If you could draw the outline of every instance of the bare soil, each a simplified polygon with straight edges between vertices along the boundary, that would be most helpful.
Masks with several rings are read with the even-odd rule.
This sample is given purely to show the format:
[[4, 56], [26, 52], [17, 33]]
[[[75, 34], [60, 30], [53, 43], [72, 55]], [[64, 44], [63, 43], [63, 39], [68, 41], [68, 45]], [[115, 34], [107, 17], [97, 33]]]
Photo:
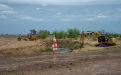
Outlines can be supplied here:
[[[0, 75], [121, 75], [121, 45], [119, 41], [117, 45], [118, 46], [110, 47], [104, 47], [106, 48], [100, 47], [93, 47], [93, 44], [98, 43], [93, 41], [90, 43], [89, 44], [90, 40], [86, 40], [85, 45], [82, 49], [73, 50], [73, 52], [71, 53], [55, 53], [56, 60], [56, 64], [54, 66], [53, 61], [53, 53], [40, 53], [38, 54], [35, 52], [43, 50], [40, 48], [42, 47], [44, 48], [42, 43], [40, 42], [46, 42], [45, 40], [31, 41], [21, 41], [19, 42], [15, 39], [17, 38], [9, 38], [11, 39], [5, 38], [0, 38], [0, 54], [1, 52], [0, 61]], [[8, 50], [8, 46], [5, 45], [9, 42], [11, 46], [12, 44], [11, 48], [10, 45]], [[98, 53], [98, 51], [105, 51], [102, 53]], [[6, 52], [8, 52], [6, 56], [4, 53]], [[50, 40], [52, 39], [48, 39], [46, 40]], [[34, 52], [36, 53], [33, 53]], [[3, 52], [3, 55], [2, 54]]]
[[[56, 53], [56, 65], [53, 64], [53, 54], [51, 53], [47, 53], [35, 55], [28, 55], [14, 56], [10, 56], [0, 57], [0, 75], [66, 75], [81, 75], [79, 74], [88, 75], [86, 74], [93, 75], [120, 75], [121, 73], [121, 53], [110, 53], [105, 55], [97, 54], [96, 55], [95, 51], [84, 51], [86, 52], [70, 53]], [[110, 51], [112, 51], [111, 49]]]

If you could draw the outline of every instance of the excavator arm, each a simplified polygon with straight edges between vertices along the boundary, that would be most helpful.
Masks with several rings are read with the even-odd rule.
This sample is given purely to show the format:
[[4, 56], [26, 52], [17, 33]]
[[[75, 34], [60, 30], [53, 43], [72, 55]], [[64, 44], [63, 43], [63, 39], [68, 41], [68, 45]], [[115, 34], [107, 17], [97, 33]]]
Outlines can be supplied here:
[[84, 37], [85, 35], [89, 35], [89, 33], [84, 33], [84, 31], [82, 31], [80, 40], [81, 42], [81, 49], [83, 47], [84, 43]]
[[81, 44], [81, 49], [83, 47], [84, 43], [84, 36], [87, 35], [93, 35], [98, 36], [102, 36], [102, 35], [96, 32], [86, 33], [85, 34], [83, 30], [81, 34], [81, 40], [80, 38]]
[[103, 36], [101, 34], [96, 32], [89, 33], [92, 35], [99, 36]]

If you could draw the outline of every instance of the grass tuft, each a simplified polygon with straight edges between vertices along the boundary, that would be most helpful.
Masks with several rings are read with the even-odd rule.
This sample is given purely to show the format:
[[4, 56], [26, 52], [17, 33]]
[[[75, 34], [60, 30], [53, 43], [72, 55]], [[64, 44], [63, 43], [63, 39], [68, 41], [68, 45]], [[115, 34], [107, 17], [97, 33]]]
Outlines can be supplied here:
[[104, 51], [98, 51], [94, 53], [99, 54], [105, 55], [109, 53], [121, 53], [121, 50], [114, 50], [108, 51], [110, 50], [106, 51], [108, 50]]
[[48, 48], [44, 51], [47, 52], [52, 52], [54, 51], [50, 48]]
[[72, 66], [75, 66], [74, 62], [73, 64], [72, 62]]
[[120, 41], [121, 41], [121, 39], [116, 39]]

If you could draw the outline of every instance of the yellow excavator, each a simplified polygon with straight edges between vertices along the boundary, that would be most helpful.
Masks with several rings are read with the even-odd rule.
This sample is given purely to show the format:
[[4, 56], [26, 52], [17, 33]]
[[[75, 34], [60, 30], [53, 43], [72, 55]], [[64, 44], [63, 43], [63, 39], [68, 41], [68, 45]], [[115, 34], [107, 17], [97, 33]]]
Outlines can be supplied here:
[[34, 35], [33, 35], [30, 33], [26, 34], [28, 35], [18, 36], [17, 39], [19, 41], [21, 41], [21, 39], [26, 40], [34, 41], [38, 39], [38, 36]]
[[98, 36], [98, 42], [99, 44], [94, 45], [96, 46], [104, 47], [111, 46], [117, 45], [116, 44], [116, 38], [112, 37], [110, 37], [106, 38], [106, 37], [101, 35], [100, 33], [94, 32], [88, 33], [84, 33], [84, 31], [82, 31], [81, 36], [81, 40], [80, 38], [81, 43], [81, 47], [83, 47], [84, 43], [84, 36], [87, 35], [93, 35]]

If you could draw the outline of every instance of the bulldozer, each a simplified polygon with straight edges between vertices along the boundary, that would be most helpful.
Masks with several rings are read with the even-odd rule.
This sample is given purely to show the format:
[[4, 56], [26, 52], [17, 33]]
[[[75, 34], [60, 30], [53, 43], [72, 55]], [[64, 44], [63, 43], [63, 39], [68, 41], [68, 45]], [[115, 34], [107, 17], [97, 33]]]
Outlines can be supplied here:
[[26, 40], [35, 41], [38, 39], [38, 36], [33, 35], [30, 33], [26, 34], [28, 35], [18, 36], [17, 39], [19, 41], [21, 41], [21, 39], [25, 40], [26, 42]]
[[99, 33], [95, 32], [86, 31], [91, 33], [84, 33], [84, 31], [82, 31], [80, 40], [81, 42], [81, 49], [83, 47], [84, 43], [84, 36], [87, 35], [93, 35], [98, 36], [98, 44], [94, 45], [95, 46], [105, 47], [110, 46], [115, 46], [116, 44], [116, 38], [112, 37], [109, 37], [107, 38]]
[[32, 41], [36, 41], [38, 39], [38, 35], [36, 35], [36, 31], [35, 30], [31, 30], [30, 29], [31, 33], [28, 33], [26, 36], [25, 33], [22, 37], [20, 34], [17, 38], [18, 41], [22, 41], [20, 40], [22, 39], [26, 41], [28, 40]]

